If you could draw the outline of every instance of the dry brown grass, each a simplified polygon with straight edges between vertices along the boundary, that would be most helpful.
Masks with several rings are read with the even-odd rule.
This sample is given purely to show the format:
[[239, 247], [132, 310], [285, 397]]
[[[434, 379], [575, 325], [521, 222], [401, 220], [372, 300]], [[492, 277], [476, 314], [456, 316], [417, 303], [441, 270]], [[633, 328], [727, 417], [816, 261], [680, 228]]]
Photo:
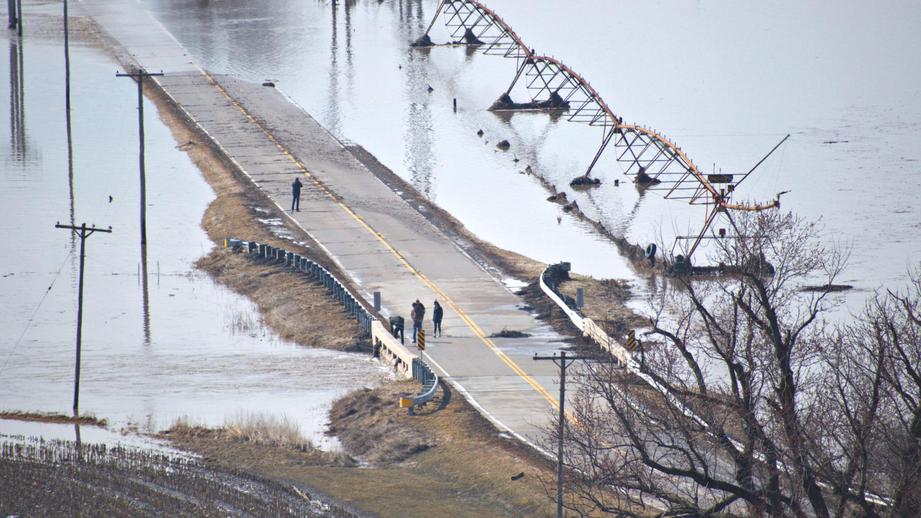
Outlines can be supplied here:
[[107, 425], [106, 419], [100, 419], [91, 414], [83, 414], [77, 417], [56, 413], [29, 412], [15, 411], [4, 411], [0, 413], [0, 419], [35, 422], [50, 423], [87, 425], [103, 427]]
[[223, 429], [230, 439], [273, 446], [303, 450], [313, 449], [314, 445], [302, 435], [298, 425], [285, 416], [280, 416], [247, 412], [249, 413], [240, 413], [225, 421]]
[[[324, 451], [314, 446], [313, 442], [303, 436], [297, 424], [286, 417], [254, 413], [243, 413], [226, 420], [222, 427], [210, 428], [193, 423], [187, 418], [177, 419], [169, 429], [160, 433], [160, 437], [195, 449], [196, 445], [206, 444], [217, 452], [219, 458], [236, 445], [246, 445], [266, 448], [281, 455], [292, 454], [297, 462], [302, 464], [332, 466], [356, 466], [354, 459], [342, 450]], [[225, 462], [230, 468], [235, 465], [231, 462]]]
[[[415, 392], [419, 386], [409, 382], [396, 382], [379, 388], [350, 394], [334, 404], [330, 424], [344, 446], [370, 466], [348, 467], [310, 453], [248, 442], [234, 441], [210, 431], [205, 434], [171, 433], [166, 436], [214, 461], [278, 480], [289, 480], [306, 484], [336, 499], [385, 517], [420, 516], [482, 517], [501, 516], [551, 517], [555, 508], [546, 495], [541, 480], [552, 480], [555, 466], [515, 440], [500, 437], [494, 427], [463, 399], [441, 391], [434, 401], [411, 417], [396, 405], [399, 397]], [[520, 473], [525, 475], [515, 480], [511, 477]]]
[[398, 463], [435, 445], [435, 438], [423, 428], [408, 426], [401, 414], [405, 414], [406, 410], [400, 410], [395, 403], [400, 397], [391, 391], [404, 391], [408, 394], [419, 386], [410, 382], [399, 382], [390, 385], [387, 389], [363, 389], [355, 391], [336, 401], [330, 410], [330, 423], [329, 432], [338, 437], [347, 450], [364, 461], [376, 465]]

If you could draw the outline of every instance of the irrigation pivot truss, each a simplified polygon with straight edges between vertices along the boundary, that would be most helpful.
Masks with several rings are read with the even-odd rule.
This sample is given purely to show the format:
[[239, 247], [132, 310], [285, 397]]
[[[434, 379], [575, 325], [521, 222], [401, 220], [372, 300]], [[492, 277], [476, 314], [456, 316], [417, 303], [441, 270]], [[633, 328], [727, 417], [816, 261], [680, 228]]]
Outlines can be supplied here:
[[[509, 86], [491, 108], [495, 110], [530, 109], [564, 113], [566, 120], [602, 128], [601, 144], [583, 176], [587, 178], [605, 151], [613, 145], [616, 160], [640, 188], [663, 193], [663, 198], [684, 201], [692, 205], [706, 205], [706, 222], [699, 235], [690, 237], [693, 241], [686, 251], [689, 259], [707, 233], [717, 215], [724, 214], [733, 225], [730, 210], [757, 211], [780, 207], [779, 196], [768, 203], [732, 203], [731, 197], [736, 187], [754, 171], [780, 144], [776, 146], [749, 172], [737, 179], [732, 175], [708, 175], [701, 171], [689, 156], [671, 140], [656, 131], [639, 125], [626, 123], [610, 107], [595, 88], [583, 77], [557, 58], [538, 54], [496, 13], [478, 0], [441, 0], [425, 33], [412, 45], [417, 46], [436, 46], [430, 39], [429, 33], [439, 17], [443, 15], [445, 25], [455, 45], [473, 46], [485, 54], [515, 59], [516, 72]], [[522, 82], [530, 99], [530, 103], [514, 103], [510, 97], [513, 87]]]

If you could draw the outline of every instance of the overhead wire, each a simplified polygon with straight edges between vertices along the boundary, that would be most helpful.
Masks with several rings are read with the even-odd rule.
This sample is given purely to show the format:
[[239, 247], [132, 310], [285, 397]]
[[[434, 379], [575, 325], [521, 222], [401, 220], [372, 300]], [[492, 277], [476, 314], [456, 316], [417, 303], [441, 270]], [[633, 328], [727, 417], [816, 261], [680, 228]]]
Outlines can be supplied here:
[[17, 340], [7, 355], [2, 366], [0, 366], [0, 377], [1, 377], [10, 360], [18, 347], [21, 343], [26, 333], [31, 327], [38, 312], [57, 281], [64, 267], [73, 254], [73, 250], [71, 250], [62, 262], [50, 284], [45, 291], [30, 317], [27, 321], [25, 327]]

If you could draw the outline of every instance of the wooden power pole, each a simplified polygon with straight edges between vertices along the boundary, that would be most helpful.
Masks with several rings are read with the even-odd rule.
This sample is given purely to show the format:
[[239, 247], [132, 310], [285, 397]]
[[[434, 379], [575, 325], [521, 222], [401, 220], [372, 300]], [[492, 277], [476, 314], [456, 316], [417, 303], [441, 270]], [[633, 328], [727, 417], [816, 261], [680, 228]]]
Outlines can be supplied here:
[[79, 387], [81, 359], [82, 331], [83, 298], [84, 278], [85, 246], [86, 239], [95, 232], [112, 233], [111, 226], [107, 229], [96, 228], [95, 226], [87, 227], [85, 223], [79, 226], [71, 225], [63, 225], [56, 223], [55, 228], [70, 229], [76, 236], [80, 238], [80, 253], [77, 318], [75, 378], [74, 387], [73, 411], [74, 417], [78, 417]]
[[532, 360], [546, 360], [553, 361], [556, 365], [560, 367], [560, 384], [558, 430], [557, 487], [557, 518], [562, 518], [563, 514], [563, 455], [565, 423], [565, 393], [566, 371], [568, 365], [579, 360], [598, 360], [595, 357], [572, 355], [568, 357], [566, 351], [560, 351], [558, 355], [552, 355], [542, 356], [535, 354]]
[[63, 5], [64, 40], [65, 70], [65, 105], [66, 105], [68, 132], [70, 131], [71, 90], [70, 79], [70, 67], [69, 44], [69, 23], [68, 0], [64, 0]]
[[137, 83], [138, 99], [139, 148], [140, 197], [140, 217], [141, 239], [142, 245], [146, 245], [146, 185], [145, 162], [145, 145], [143, 117], [143, 89], [144, 77], [163, 76], [163, 72], [155, 73], [149, 73], [142, 69], [135, 70], [137, 71], [126, 73], [117, 73], [115, 77], [130, 77], [135, 79]]

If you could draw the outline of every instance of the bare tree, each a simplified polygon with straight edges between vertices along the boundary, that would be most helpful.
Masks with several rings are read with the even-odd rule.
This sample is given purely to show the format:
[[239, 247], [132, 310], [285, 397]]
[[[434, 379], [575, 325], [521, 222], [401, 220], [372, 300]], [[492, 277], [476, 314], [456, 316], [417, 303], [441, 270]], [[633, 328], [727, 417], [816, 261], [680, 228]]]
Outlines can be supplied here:
[[839, 508], [856, 505], [864, 515], [921, 516], [921, 278], [911, 274], [911, 285], [905, 293], [889, 293], [872, 298], [859, 321], [842, 327], [830, 342], [828, 350], [832, 375], [827, 378], [825, 389], [831, 394], [823, 428], [826, 432], [824, 448], [816, 453], [823, 477], [840, 497]]
[[567, 463], [571, 469], [567, 489], [577, 497], [572, 506], [586, 512], [601, 510], [630, 516], [638, 506], [647, 505], [673, 513], [828, 517], [836, 513], [838, 499], [823, 477], [827, 475], [820, 453], [828, 438], [818, 423], [825, 422], [828, 394], [824, 381], [829, 371], [822, 314], [830, 307], [828, 291], [802, 291], [803, 284], [832, 284], [845, 262], [841, 254], [819, 245], [817, 226], [793, 216], [772, 211], [737, 218], [737, 236], [720, 241], [711, 260], [739, 267], [737, 274], [703, 282], [677, 280], [660, 293], [659, 313], [650, 322], [652, 343], [636, 357], [643, 380], [606, 364], [587, 365], [574, 409], [576, 425], [568, 427]]

